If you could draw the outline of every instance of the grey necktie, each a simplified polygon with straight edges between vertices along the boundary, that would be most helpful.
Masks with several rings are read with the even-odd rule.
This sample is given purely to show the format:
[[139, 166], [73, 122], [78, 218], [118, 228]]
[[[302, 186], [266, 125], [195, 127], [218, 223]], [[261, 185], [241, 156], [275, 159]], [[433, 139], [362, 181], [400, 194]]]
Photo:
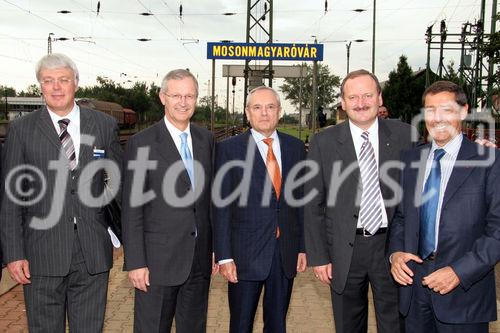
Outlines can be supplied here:
[[375, 234], [382, 224], [382, 214], [380, 202], [381, 195], [379, 181], [379, 176], [378, 167], [375, 158], [374, 150], [369, 140], [369, 136], [368, 132], [363, 132], [361, 135], [364, 141], [361, 147], [358, 163], [359, 165], [363, 188], [360, 209], [360, 221], [362, 226], [371, 234]]

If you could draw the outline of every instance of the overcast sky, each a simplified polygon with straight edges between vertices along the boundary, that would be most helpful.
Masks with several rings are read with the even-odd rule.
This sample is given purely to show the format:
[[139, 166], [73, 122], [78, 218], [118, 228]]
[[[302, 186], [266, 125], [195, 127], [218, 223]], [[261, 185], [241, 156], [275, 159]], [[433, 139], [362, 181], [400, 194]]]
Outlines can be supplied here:
[[[246, 24], [246, 0], [100, 0], [100, 14], [96, 13], [98, 0], [0, 0], [0, 83], [21, 90], [35, 82], [34, 66], [38, 59], [47, 53], [47, 39], [50, 32], [54, 38], [66, 37], [74, 40], [52, 42], [53, 52], [65, 53], [75, 61], [79, 68], [82, 86], [94, 84], [96, 76], [104, 76], [129, 86], [127, 80], [153, 82], [159, 85], [166, 72], [176, 68], [189, 68], [198, 78], [202, 97], [206, 95], [211, 74], [211, 61], [206, 59], [206, 43], [210, 41], [231, 40], [244, 43]], [[346, 71], [346, 40], [363, 39], [367, 42], [351, 44], [350, 69], [371, 68], [371, 52], [373, 0], [329, 0], [325, 15], [325, 0], [274, 0], [274, 41], [284, 43], [311, 43], [316, 35], [319, 42], [324, 43], [325, 51], [323, 63], [328, 65], [333, 73], [342, 77]], [[446, 19], [449, 33], [460, 33], [462, 24], [467, 21], [474, 22], [479, 18], [481, 0], [378, 0], [376, 11], [376, 73], [381, 81], [387, 79], [389, 73], [396, 65], [400, 55], [405, 54], [414, 70], [425, 67], [426, 54], [425, 33], [427, 26], [437, 22], [433, 31], [438, 32], [440, 20]], [[216, 69], [216, 81], [220, 104], [225, 104], [226, 82], [222, 77], [222, 64], [242, 64], [242, 61], [225, 61], [219, 60]], [[492, 0], [488, 0], [486, 4], [486, 32], [490, 29]], [[445, 62], [454, 59], [458, 63], [458, 52], [447, 52]], [[241, 99], [243, 82], [240, 78], [237, 88], [237, 100]], [[432, 51], [433, 69], [437, 67], [438, 52]], [[179, 17], [179, 7], [182, 3], [184, 16]], [[60, 10], [69, 10], [70, 14], [60, 14]], [[138, 38], [152, 39], [141, 43]], [[221, 15], [228, 12], [236, 14], [231, 16]], [[147, 11], [152, 16], [140, 16]], [[289, 66], [294, 62], [281, 62]], [[365, 9], [355, 13], [354, 9]], [[274, 86], [281, 85], [279, 79]]]

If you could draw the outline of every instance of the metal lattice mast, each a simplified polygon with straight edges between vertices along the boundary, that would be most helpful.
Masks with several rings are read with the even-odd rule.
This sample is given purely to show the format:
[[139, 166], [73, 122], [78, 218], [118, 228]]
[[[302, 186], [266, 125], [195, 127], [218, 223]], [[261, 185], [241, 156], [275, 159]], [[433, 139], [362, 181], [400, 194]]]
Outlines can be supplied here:
[[[493, 70], [493, 59], [489, 59], [484, 50], [484, 41], [489, 39], [489, 35], [485, 33], [484, 25], [485, 19], [485, 4], [486, 0], [482, 0], [480, 16], [475, 23], [466, 22], [462, 27], [461, 33], [448, 33], [445, 22], [441, 20], [440, 33], [432, 33], [432, 26], [427, 28], [426, 37], [426, 41], [428, 45], [426, 81], [426, 86], [430, 85], [430, 56], [431, 50], [439, 50], [439, 59], [437, 71], [438, 77], [441, 78], [448, 73], [444, 61], [444, 53], [451, 50], [460, 51], [460, 63], [458, 71], [460, 81], [469, 98], [470, 106], [474, 108], [479, 107], [481, 99], [486, 98], [486, 105], [491, 107], [491, 100], [493, 75], [489, 75]], [[493, 13], [496, 13], [496, 1], [493, 1]], [[491, 24], [494, 32], [495, 26], [494, 18]], [[483, 73], [489, 73], [484, 76]]]
[[[247, 16], [246, 39], [246, 43], [272, 43], [273, 39], [273, 0], [247, 0]], [[245, 60], [245, 65], [244, 76], [245, 80], [244, 85], [244, 106], [246, 105], [247, 95], [250, 90], [256, 87], [264, 84], [263, 80], [267, 78], [269, 82], [268, 86], [272, 86], [273, 73], [272, 66], [272, 61], [268, 61], [264, 68], [257, 70], [253, 70], [252, 67], [258, 63], [254, 60]]]

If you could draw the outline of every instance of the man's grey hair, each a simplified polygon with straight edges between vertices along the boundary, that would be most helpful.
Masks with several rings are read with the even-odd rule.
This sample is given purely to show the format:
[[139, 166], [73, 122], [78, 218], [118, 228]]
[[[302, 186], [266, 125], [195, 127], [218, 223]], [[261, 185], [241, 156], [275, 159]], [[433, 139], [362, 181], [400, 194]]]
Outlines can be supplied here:
[[275, 96], [277, 100], [279, 108], [280, 106], [281, 108], [281, 103], [279, 94], [272, 88], [271, 87], [263, 86], [259, 86], [259, 87], [252, 89], [247, 96], [246, 107], [249, 107], [253, 96], [257, 91], [264, 90], [271, 91]]
[[160, 91], [162, 92], [166, 92], [167, 90], [167, 85], [170, 80], [181, 80], [185, 78], [191, 78], [195, 84], [196, 90], [196, 96], [198, 96], [198, 82], [194, 75], [188, 70], [184, 69], [176, 69], [167, 73], [163, 79], [161, 84], [161, 88]]
[[52, 69], [67, 68], [73, 71], [75, 81], [78, 82], [79, 80], [79, 72], [77, 67], [75, 63], [67, 56], [63, 54], [57, 53], [53, 53], [43, 56], [38, 62], [36, 66], [36, 77], [38, 82], [42, 81], [41, 80], [41, 71], [45, 69]]

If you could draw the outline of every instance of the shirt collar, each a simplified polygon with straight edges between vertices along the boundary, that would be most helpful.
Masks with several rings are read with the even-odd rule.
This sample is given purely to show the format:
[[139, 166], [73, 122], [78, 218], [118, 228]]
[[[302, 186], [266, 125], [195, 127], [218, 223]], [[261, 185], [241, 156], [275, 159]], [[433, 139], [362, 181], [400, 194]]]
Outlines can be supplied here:
[[457, 156], [463, 140], [463, 135], [460, 133], [457, 135], [450, 141], [443, 146], [438, 146], [434, 140], [432, 142], [431, 150], [429, 156], [433, 157], [434, 151], [437, 149], [444, 149], [446, 154], [448, 154], [451, 156], [455, 157]]
[[75, 102], [73, 108], [66, 116], [60, 116], [54, 112], [47, 106], [47, 110], [49, 111], [49, 114], [54, 124], [58, 124], [58, 121], [62, 119], [69, 119], [70, 123], [79, 126], [80, 122], [80, 109], [79, 107]]
[[168, 120], [166, 116], [164, 116], [164, 120], [167, 128], [171, 135], [176, 137], [180, 137], [181, 133], [186, 133], [188, 136], [189, 138], [190, 134], [190, 124], [189, 122], [185, 130], [183, 131], [180, 130], [176, 127]]
[[[260, 142], [266, 138], [264, 135], [257, 131], [252, 128], [250, 130], [253, 137], [256, 143]], [[272, 134], [269, 137], [273, 139], [273, 142], [279, 142], [279, 140], [276, 129], [274, 130]]]
[[366, 130], [361, 129], [361, 128], [356, 125], [349, 119], [349, 125], [351, 132], [352, 136], [357, 138], [361, 137], [362, 133], [366, 131], [367, 132], [369, 133], [369, 137], [371, 137], [377, 134], [378, 132], [378, 119], [376, 118], [373, 124]]

